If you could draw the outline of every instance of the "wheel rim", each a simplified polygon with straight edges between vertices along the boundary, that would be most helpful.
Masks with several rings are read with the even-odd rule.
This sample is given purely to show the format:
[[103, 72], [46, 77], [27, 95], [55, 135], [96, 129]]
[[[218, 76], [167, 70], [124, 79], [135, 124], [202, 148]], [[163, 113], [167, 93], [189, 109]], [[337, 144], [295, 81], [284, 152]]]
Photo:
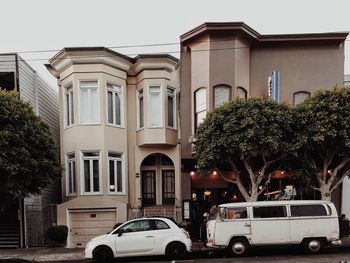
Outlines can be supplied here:
[[234, 253], [239, 255], [244, 253], [246, 248], [244, 244], [245, 243], [240, 242], [236, 242], [232, 244], [232, 250]]
[[308, 243], [308, 247], [310, 251], [314, 252], [318, 252], [320, 250], [321, 246], [321, 244], [319, 240], [312, 240]]
[[173, 246], [172, 252], [173, 256], [175, 256], [176, 257], [181, 255], [182, 253], [181, 248], [176, 246], [174, 248]]

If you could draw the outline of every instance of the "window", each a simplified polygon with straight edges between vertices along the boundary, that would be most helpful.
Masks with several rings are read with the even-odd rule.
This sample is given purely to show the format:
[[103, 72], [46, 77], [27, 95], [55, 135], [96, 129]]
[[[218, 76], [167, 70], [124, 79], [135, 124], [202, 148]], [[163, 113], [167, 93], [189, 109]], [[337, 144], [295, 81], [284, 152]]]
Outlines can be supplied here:
[[69, 127], [73, 125], [74, 123], [74, 117], [73, 98], [73, 87], [71, 86], [69, 86], [65, 88], [64, 100], [65, 110], [65, 127]]
[[109, 192], [112, 193], [123, 193], [124, 191], [124, 179], [123, 166], [123, 162], [122, 155], [117, 153], [113, 153], [109, 152], [108, 154], [109, 170]]
[[310, 97], [310, 93], [308, 92], [296, 92], [295, 94], [294, 92], [293, 99], [293, 104], [296, 105], [300, 104], [301, 103], [306, 99]]
[[149, 127], [161, 127], [162, 125], [162, 108], [161, 91], [160, 86], [150, 86], [149, 89], [149, 110], [148, 115], [149, 123]]
[[143, 91], [142, 89], [138, 91], [137, 101], [138, 100], [137, 106], [138, 112], [138, 129], [145, 127], [144, 126], [144, 104]]
[[214, 106], [215, 108], [219, 106], [225, 102], [229, 101], [230, 97], [230, 87], [226, 86], [217, 86], [213, 88], [214, 94]]
[[152, 220], [152, 222], [154, 225], [154, 230], [157, 230], [170, 229], [170, 228], [164, 221], [158, 220]]
[[168, 109], [167, 113], [167, 117], [168, 127], [175, 128], [176, 114], [176, 103], [175, 90], [172, 88], [167, 87], [167, 109]]
[[327, 214], [325, 207], [322, 205], [299, 205], [297, 206], [291, 206], [291, 216], [295, 217], [308, 216], [326, 216]]
[[100, 193], [100, 170], [99, 166], [100, 158], [100, 153], [98, 152], [83, 152], [82, 155], [82, 171], [83, 181], [82, 179], [83, 187], [83, 192], [86, 193]]
[[156, 205], [156, 173], [153, 169], [148, 171], [142, 171], [142, 204], [143, 206]]
[[122, 114], [123, 102], [122, 91], [122, 87], [110, 84], [107, 84], [107, 114], [108, 124], [116, 125], [117, 126], [121, 126], [122, 124]]
[[282, 217], [286, 217], [286, 207], [284, 206], [273, 206], [269, 207], [255, 207], [253, 208], [253, 212], [254, 218], [267, 218]]
[[150, 220], [138, 220], [129, 223], [120, 228], [117, 232], [118, 232], [122, 231], [123, 233], [136, 232], [147, 231], [151, 230], [151, 227]]
[[237, 92], [236, 97], [241, 99], [245, 99], [246, 101], [247, 97], [247, 92], [244, 88], [240, 87], [237, 87]]
[[163, 170], [162, 173], [162, 190], [163, 188], [162, 197], [162, 203], [165, 204], [175, 204], [175, 174], [174, 170]]
[[247, 218], [247, 211], [246, 207], [237, 207], [235, 208], [227, 208], [226, 211], [226, 218], [229, 219], [243, 219]]
[[206, 116], [206, 107], [207, 109], [206, 102], [206, 89], [204, 88], [199, 88], [195, 93], [194, 99], [195, 101], [195, 132], [200, 124], [202, 123]]
[[66, 191], [67, 195], [74, 195], [76, 192], [76, 188], [75, 186], [76, 182], [75, 175], [76, 177], [75, 168], [75, 153], [71, 153], [66, 155], [66, 187], [67, 187]]
[[96, 81], [83, 81], [85, 82], [80, 82], [80, 120], [82, 124], [96, 124], [100, 122], [99, 96], [98, 91], [98, 82]]

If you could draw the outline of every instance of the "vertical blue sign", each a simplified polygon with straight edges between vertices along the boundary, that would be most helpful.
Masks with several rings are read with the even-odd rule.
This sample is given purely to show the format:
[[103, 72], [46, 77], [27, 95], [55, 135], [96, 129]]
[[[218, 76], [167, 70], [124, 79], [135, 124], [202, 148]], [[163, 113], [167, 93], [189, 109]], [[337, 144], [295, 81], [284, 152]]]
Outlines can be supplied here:
[[269, 78], [269, 97], [270, 97], [274, 100], [278, 102], [280, 102], [280, 72], [277, 70], [276, 70], [272, 72], [270, 77]]

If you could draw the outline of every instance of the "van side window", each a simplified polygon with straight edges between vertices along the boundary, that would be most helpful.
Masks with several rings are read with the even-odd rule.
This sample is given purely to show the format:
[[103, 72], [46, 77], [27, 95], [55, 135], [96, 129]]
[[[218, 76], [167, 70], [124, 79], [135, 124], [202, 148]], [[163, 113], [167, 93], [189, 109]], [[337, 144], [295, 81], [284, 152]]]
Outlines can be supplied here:
[[292, 217], [311, 216], [326, 216], [327, 214], [325, 207], [322, 205], [297, 205], [295, 206], [291, 206], [291, 215]]
[[267, 218], [282, 217], [286, 217], [287, 213], [286, 212], [286, 207], [284, 206], [273, 206], [267, 207], [269, 206], [265, 206], [263, 207], [254, 207], [253, 210], [253, 214], [254, 218]]
[[247, 218], [247, 208], [245, 207], [238, 207], [236, 208], [227, 208], [226, 211], [226, 218], [229, 219], [240, 219]]

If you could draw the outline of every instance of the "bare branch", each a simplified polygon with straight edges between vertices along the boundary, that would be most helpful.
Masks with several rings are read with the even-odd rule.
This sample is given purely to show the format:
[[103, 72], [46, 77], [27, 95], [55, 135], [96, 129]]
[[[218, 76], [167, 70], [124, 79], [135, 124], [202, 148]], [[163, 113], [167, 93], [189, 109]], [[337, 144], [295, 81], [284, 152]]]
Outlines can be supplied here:
[[216, 168], [217, 173], [221, 176], [221, 178], [228, 182], [236, 184], [236, 179], [230, 179], [225, 176], [224, 175], [221, 171]]
[[349, 170], [345, 172], [334, 185], [335, 186], [331, 187], [330, 192], [334, 191], [339, 185], [343, 182], [344, 178], [350, 175], [350, 170]]
[[321, 189], [311, 185], [310, 187], [315, 190], [320, 191], [321, 191]]
[[350, 158], [345, 158], [333, 171], [331, 176], [329, 180], [328, 181], [328, 182], [331, 186], [334, 180], [337, 176], [338, 172], [343, 168], [350, 162]]

